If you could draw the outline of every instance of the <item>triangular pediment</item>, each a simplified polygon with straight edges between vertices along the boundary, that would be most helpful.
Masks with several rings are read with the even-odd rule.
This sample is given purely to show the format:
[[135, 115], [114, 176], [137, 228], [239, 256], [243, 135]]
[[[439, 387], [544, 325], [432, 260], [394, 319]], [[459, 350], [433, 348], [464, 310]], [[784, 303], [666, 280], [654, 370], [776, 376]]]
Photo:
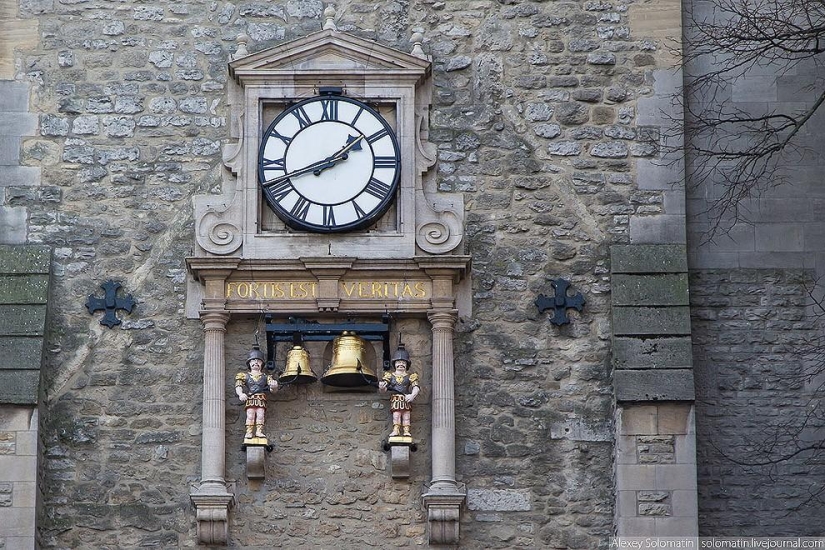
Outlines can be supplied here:
[[332, 30], [324, 30], [232, 61], [229, 65], [230, 74], [241, 84], [253, 83], [261, 78], [292, 74], [333, 74], [394, 75], [417, 79], [421, 78], [428, 74], [430, 69], [429, 61], [375, 42]]

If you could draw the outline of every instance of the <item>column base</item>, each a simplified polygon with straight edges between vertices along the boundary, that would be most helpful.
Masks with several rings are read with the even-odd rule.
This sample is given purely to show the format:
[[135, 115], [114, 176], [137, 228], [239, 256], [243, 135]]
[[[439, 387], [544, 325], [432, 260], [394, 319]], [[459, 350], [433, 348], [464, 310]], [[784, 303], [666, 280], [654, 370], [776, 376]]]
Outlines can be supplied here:
[[205, 484], [190, 494], [190, 498], [196, 509], [197, 531], [198, 544], [211, 545], [226, 545], [228, 541], [228, 512], [234, 501], [234, 495], [228, 492], [225, 487], [211, 484]]
[[466, 498], [466, 491], [460, 486], [442, 484], [438, 487], [432, 487], [422, 498], [428, 513], [428, 523], [429, 543], [446, 545], [459, 543], [460, 509]]

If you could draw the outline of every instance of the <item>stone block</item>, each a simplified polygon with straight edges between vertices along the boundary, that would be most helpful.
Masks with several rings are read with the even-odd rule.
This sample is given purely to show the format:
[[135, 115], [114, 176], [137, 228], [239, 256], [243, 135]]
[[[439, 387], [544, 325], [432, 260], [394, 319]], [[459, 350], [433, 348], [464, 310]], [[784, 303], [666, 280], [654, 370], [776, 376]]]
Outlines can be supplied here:
[[0, 136], [32, 136], [36, 135], [39, 122], [37, 115], [28, 113], [18, 112], [4, 112], [0, 109]]
[[31, 430], [33, 431], [37, 429], [37, 421], [36, 408], [28, 406], [17, 406], [5, 405], [0, 408], [0, 431], [20, 431]]
[[528, 511], [532, 509], [530, 501], [530, 495], [529, 491], [517, 490], [491, 489], [468, 489], [467, 494], [467, 505], [470, 510], [493, 511]]
[[656, 476], [656, 465], [616, 465], [616, 489], [621, 491], [624, 490], [634, 491], [645, 490], [651, 490], [655, 488]]
[[29, 85], [25, 83], [21, 82], [6, 80], [0, 80], [0, 112], [27, 112], [29, 104]]
[[658, 490], [685, 490], [696, 491], [697, 485], [696, 469], [695, 465], [683, 464], [658, 464], [654, 466], [655, 470], [655, 488]]
[[[656, 405], [625, 405], [620, 407], [620, 419], [619, 434], [623, 436], [638, 435], [653, 435], [657, 434], [657, 421], [658, 409]], [[635, 436], [634, 439], [634, 448], [633, 452], [635, 453]]]
[[44, 329], [46, 314], [46, 305], [4, 305], [0, 304], [0, 334], [12, 336], [42, 336], [44, 333]]
[[698, 537], [698, 517], [689, 518], [687, 517], [662, 517], [660, 518], [654, 518], [655, 530], [656, 537], [678, 537], [682, 538], [689, 537]]
[[0, 304], [45, 304], [48, 299], [48, 287], [49, 279], [48, 275], [32, 274], [34, 275], [0, 275]]
[[25, 208], [21, 207], [10, 207], [0, 206], [0, 244], [21, 244], [25, 242], [27, 237], [26, 225], [27, 223], [27, 212]]
[[625, 537], [642, 537], [653, 536], [656, 534], [655, 529], [655, 522], [654, 518], [641, 518], [633, 516], [634, 517], [619, 517], [617, 523], [617, 535]]
[[615, 245], [611, 247], [611, 273], [678, 273], [687, 272], [687, 251], [685, 245], [675, 244], [665, 244], [661, 245]]
[[18, 481], [13, 484], [12, 500], [15, 507], [24, 508], [34, 508], [36, 505], [37, 490], [35, 482]]
[[2, 546], [3, 550], [31, 550], [36, 548], [35, 535], [23, 537], [9, 537], [5, 538], [5, 546]]
[[16, 136], [6, 136], [0, 135], [0, 165], [18, 165], [20, 156], [20, 146], [21, 138]]
[[795, 252], [804, 250], [803, 228], [801, 224], [789, 223], [772, 223], [770, 224], [758, 224], [754, 226], [755, 236], [755, 250], [760, 251]]
[[685, 369], [664, 369], [660, 370], [614, 370], [614, 385], [617, 401], [691, 401], [695, 399], [693, 370]]
[[671, 500], [673, 515], [675, 517], [692, 517], [694, 518], [698, 516], [698, 511], [697, 492], [690, 490], [674, 490], [671, 494]]
[[681, 435], [689, 433], [692, 425], [693, 411], [693, 405], [684, 403], [664, 403], [658, 406], [658, 434], [662, 435], [667, 434]]
[[617, 515], [620, 517], [633, 517], [637, 515], [637, 506], [636, 497], [637, 491], [625, 490], [627, 491], [617, 491]]
[[689, 306], [677, 306], [675, 307], [614, 307], [612, 312], [613, 322], [613, 333], [617, 336], [673, 335], [690, 335], [690, 321]]
[[[3, 472], [3, 479], [7, 481], [16, 482], [36, 482], [36, 478], [37, 470], [35, 457], [20, 457], [12, 455], [0, 455], [0, 472]], [[0, 526], [5, 524], [0, 519]]]
[[614, 367], [618, 369], [633, 369], [688, 368], [692, 367], [692, 352], [691, 339], [687, 337], [663, 338], [636, 338], [618, 337], [613, 339], [612, 352], [612, 359]]
[[675, 306], [680, 305], [689, 305], [687, 273], [675, 273], [673, 274], [613, 274], [611, 281], [611, 297], [613, 305]]
[[6, 537], [18, 537], [33, 536], [35, 529], [35, 512], [33, 508], [23, 508], [12, 507], [8, 508], [0, 508], [0, 523], [3, 527], [2, 535]]
[[629, 230], [631, 243], [636, 244], [686, 244], [686, 230], [685, 217], [681, 215], [665, 215], [631, 216]]
[[41, 181], [41, 169], [37, 167], [21, 166], [4, 166], [0, 165], [0, 187], [16, 187], [40, 185]]
[[[683, 167], [667, 163], [660, 160], [639, 159], [636, 164], [637, 168], [637, 180], [639, 189], [646, 190], [654, 190], [667, 191], [674, 190], [674, 183], [680, 183], [684, 176]], [[684, 195], [684, 190], [680, 189], [681, 194]]]
[[0, 245], [0, 274], [20, 274], [29, 273], [48, 274], [50, 271], [51, 255], [51, 248], [47, 246], [37, 245]]
[[0, 372], [0, 404], [36, 405], [38, 401], [38, 391], [40, 379], [40, 370], [4, 370]]
[[636, 453], [636, 436], [618, 435], [616, 438], [616, 464], [638, 464]]
[[36, 369], [40, 367], [42, 360], [43, 339], [40, 337], [8, 337], [0, 336], [0, 370], [7, 369]]
[[690, 433], [685, 435], [678, 435], [676, 438], [676, 464], [697, 464], [696, 443], [696, 437], [695, 433]]
[[16, 433], [16, 454], [19, 456], [37, 456], [37, 446], [38, 444], [37, 431], [31, 430], [29, 431], [21, 431]]

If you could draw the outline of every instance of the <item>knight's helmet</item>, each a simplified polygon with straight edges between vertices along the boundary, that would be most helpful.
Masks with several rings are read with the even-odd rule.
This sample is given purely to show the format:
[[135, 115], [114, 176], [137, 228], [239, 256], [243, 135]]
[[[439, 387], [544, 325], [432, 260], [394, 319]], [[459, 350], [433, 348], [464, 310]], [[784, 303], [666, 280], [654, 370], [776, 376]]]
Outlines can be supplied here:
[[398, 346], [396, 350], [393, 354], [390, 363], [394, 369], [395, 361], [402, 360], [406, 362], [407, 369], [409, 369], [411, 364], [410, 357], [408, 352], [405, 348], [405, 344], [399, 342]]
[[247, 356], [246, 364], [249, 369], [250, 363], [253, 359], [258, 359], [265, 363], [265, 355], [257, 346], [250, 350]]

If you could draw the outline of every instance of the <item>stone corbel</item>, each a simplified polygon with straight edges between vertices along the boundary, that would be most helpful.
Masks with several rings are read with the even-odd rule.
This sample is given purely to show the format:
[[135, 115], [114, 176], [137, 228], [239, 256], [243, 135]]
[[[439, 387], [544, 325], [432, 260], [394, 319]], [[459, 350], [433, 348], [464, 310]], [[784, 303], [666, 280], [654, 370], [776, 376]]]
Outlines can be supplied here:
[[226, 545], [228, 540], [228, 511], [234, 501], [233, 494], [204, 494], [194, 493], [189, 496], [196, 509], [197, 533], [198, 543], [208, 545]]
[[242, 206], [241, 201], [242, 193], [237, 192], [238, 182], [243, 176], [243, 114], [237, 117], [238, 139], [237, 143], [224, 145], [222, 155], [224, 169], [221, 174], [222, 184], [222, 195], [200, 195], [193, 197], [197, 244], [207, 252], [219, 255], [228, 255], [238, 250], [242, 243]]
[[463, 493], [450, 495], [446, 494], [428, 493], [422, 496], [427, 511], [429, 539], [429, 543], [433, 545], [453, 545], [459, 542], [460, 511], [465, 498]]
[[415, 200], [416, 216], [416, 244], [421, 250], [433, 254], [446, 254], [456, 249], [463, 241], [464, 213], [463, 195], [456, 193], [437, 193], [436, 175], [433, 169], [437, 160], [437, 147], [428, 141], [429, 125], [429, 107], [431, 92], [431, 82], [426, 82], [417, 92], [417, 103], [415, 111], [416, 135], [416, 196]]

